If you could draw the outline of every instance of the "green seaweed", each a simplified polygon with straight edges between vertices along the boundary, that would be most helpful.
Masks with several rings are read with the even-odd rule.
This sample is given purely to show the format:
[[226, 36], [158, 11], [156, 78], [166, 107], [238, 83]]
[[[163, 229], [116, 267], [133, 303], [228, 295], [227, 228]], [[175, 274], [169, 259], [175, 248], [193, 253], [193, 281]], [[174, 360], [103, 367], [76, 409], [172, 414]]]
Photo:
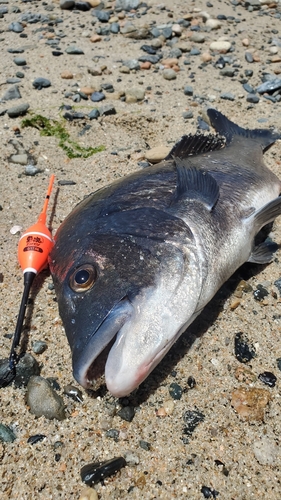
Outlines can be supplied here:
[[21, 125], [23, 128], [27, 127], [31, 127], [35, 128], [39, 130], [41, 136], [53, 136], [59, 139], [59, 147], [61, 147], [69, 158], [87, 158], [91, 156], [96, 153], [103, 151], [105, 148], [104, 146], [90, 147], [83, 147], [76, 142], [71, 139], [69, 134], [66, 129], [63, 122], [47, 118], [39, 114], [36, 114], [22, 120]]

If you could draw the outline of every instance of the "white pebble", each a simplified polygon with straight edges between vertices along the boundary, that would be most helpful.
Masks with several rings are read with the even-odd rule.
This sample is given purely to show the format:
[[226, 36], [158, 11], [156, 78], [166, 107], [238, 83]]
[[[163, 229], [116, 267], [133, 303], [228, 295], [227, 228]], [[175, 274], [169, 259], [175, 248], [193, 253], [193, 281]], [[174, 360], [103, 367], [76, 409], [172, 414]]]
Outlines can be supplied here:
[[22, 226], [18, 225], [13, 226], [10, 230], [10, 232], [13, 236], [14, 235], [18, 233], [21, 232], [22, 228]]

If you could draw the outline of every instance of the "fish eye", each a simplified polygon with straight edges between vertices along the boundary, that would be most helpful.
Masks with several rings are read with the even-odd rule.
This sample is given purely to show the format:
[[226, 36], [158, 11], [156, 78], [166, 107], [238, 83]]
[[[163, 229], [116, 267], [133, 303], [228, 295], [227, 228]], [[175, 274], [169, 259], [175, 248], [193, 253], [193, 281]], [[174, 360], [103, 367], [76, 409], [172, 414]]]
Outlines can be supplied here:
[[97, 277], [97, 273], [95, 267], [86, 263], [74, 271], [70, 278], [69, 284], [72, 290], [76, 292], [83, 292], [89, 290], [93, 286], [95, 282]]

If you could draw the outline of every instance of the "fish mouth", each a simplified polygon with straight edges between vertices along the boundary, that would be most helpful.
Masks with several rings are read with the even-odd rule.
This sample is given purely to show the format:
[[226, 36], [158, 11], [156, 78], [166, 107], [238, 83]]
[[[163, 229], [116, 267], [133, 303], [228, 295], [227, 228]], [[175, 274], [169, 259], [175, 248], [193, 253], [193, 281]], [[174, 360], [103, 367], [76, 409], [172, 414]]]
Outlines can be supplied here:
[[133, 307], [127, 296], [117, 303], [98, 327], [93, 333], [86, 346], [81, 350], [78, 346], [74, 346], [72, 353], [73, 376], [80, 385], [87, 389], [95, 388], [95, 382], [104, 374], [106, 362], [110, 351], [117, 339], [117, 334], [125, 323], [131, 316], [133, 312]]

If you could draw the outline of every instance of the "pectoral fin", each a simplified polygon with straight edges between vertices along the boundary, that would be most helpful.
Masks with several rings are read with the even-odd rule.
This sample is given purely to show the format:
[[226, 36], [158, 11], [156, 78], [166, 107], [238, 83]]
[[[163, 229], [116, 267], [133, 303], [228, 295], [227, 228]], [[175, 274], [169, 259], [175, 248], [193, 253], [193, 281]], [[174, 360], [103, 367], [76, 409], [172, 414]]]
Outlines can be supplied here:
[[187, 162], [176, 157], [175, 161], [177, 173], [177, 184], [173, 202], [172, 204], [174, 205], [183, 201], [195, 201], [203, 204], [208, 211], [212, 210], [217, 202], [219, 197], [219, 187], [215, 179], [207, 172], [188, 166]]
[[272, 242], [264, 242], [259, 245], [255, 247], [249, 259], [248, 258], [248, 262], [260, 264], [265, 264], [270, 263], [273, 259], [274, 254], [277, 250], [278, 249], [278, 245], [276, 243]]

